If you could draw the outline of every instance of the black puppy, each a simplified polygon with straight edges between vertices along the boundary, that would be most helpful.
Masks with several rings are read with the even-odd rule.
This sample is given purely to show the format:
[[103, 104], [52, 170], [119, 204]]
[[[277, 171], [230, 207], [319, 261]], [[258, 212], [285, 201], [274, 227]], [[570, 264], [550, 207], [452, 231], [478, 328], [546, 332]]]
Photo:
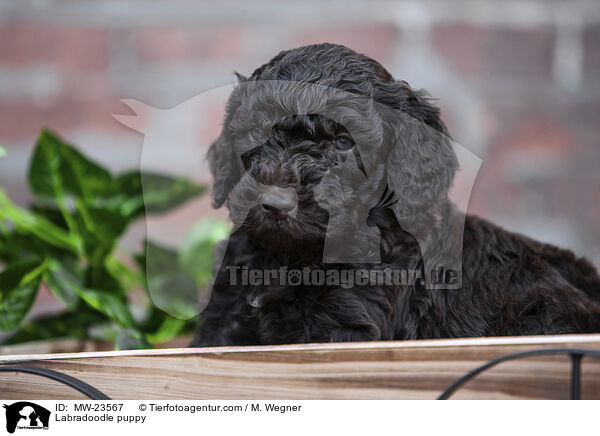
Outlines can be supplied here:
[[[240, 82], [229, 99], [223, 131], [209, 150], [208, 159], [214, 177], [213, 206], [227, 205], [236, 227], [217, 266], [210, 302], [202, 314], [203, 323], [192, 344], [196, 346], [229, 345], [575, 333], [600, 331], [600, 279], [592, 264], [573, 253], [508, 232], [484, 220], [458, 212], [448, 198], [458, 163], [439, 111], [422, 91], [412, 90], [406, 82], [396, 80], [377, 62], [340, 45], [318, 44], [282, 52], [247, 78], [239, 76]], [[390, 280], [389, 270], [408, 272], [409, 280]], [[434, 284], [435, 272], [442, 271], [442, 287]], [[339, 282], [347, 274], [354, 274], [351, 281]]]

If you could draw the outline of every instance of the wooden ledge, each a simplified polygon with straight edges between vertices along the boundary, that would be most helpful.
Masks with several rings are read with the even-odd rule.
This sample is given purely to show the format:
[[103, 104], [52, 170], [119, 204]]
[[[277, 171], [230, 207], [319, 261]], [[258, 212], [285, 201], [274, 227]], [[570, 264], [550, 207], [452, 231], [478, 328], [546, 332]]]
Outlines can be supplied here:
[[[436, 398], [450, 383], [470, 370], [494, 358], [517, 352], [543, 348], [570, 347], [600, 349], [600, 334], [583, 335], [533, 336], [348, 343], [304, 344], [265, 346], [166, 349], [0, 356], [0, 364], [23, 364], [54, 369], [81, 379], [115, 399], [397, 399]], [[566, 399], [569, 395], [570, 363], [567, 356], [538, 356], [504, 363], [481, 374], [456, 393], [455, 398], [541, 398]], [[26, 374], [0, 373], [0, 399], [82, 399], [80, 394], [50, 380]], [[600, 360], [586, 358], [582, 367], [582, 397], [600, 399]]]

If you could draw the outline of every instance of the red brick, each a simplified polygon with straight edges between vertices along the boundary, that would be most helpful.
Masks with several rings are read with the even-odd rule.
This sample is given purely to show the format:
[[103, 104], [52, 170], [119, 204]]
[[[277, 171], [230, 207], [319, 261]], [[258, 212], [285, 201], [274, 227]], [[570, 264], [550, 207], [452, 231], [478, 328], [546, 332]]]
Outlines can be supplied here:
[[584, 47], [584, 68], [587, 70], [596, 71], [600, 70], [600, 24], [595, 24], [587, 27], [584, 31], [583, 41]]
[[501, 133], [498, 137], [494, 147], [497, 152], [507, 156], [528, 155], [542, 155], [546, 158], [561, 160], [566, 158], [574, 151], [575, 145], [574, 138], [570, 133], [567, 126], [562, 124], [558, 118], [548, 114], [532, 110], [515, 114], [515, 119], [501, 125]]
[[213, 29], [204, 29], [200, 30], [187, 28], [156, 28], [140, 31], [136, 38], [138, 54], [142, 62], [153, 63], [162, 63], [190, 61], [237, 59], [247, 51], [243, 30], [231, 28], [218, 27]]
[[101, 29], [58, 26], [49, 26], [37, 24], [26, 23], [22, 24], [11, 24], [0, 27], [0, 65], [15, 68], [42, 63], [55, 65], [60, 68], [89, 69], [105, 69], [108, 64], [108, 31]]
[[[600, 222], [600, 181], [596, 181], [593, 191], [594, 192], [593, 207], [593, 221], [596, 225], [597, 227], [597, 223]], [[600, 234], [599, 237], [600, 239]]]
[[311, 44], [329, 42], [344, 45], [356, 51], [364, 54], [375, 59], [384, 65], [391, 60], [398, 40], [399, 31], [395, 26], [387, 24], [374, 24], [372, 25], [333, 26], [310, 28], [305, 30], [290, 37], [290, 43], [288, 48]]
[[[553, 196], [554, 191], [563, 192], [566, 188], [560, 184], [564, 178], [570, 175], [573, 158], [579, 151], [577, 139], [567, 124], [562, 124], [559, 117], [536, 110], [522, 111], [517, 112], [513, 109], [506, 113], [498, 112], [495, 119], [496, 127], [495, 132], [491, 132], [490, 147], [484, 158], [483, 164], [472, 192], [469, 210], [473, 213], [490, 216], [501, 214], [509, 216], [521, 214], [525, 207], [523, 201], [529, 201], [532, 195], [539, 197], [546, 209], [561, 210], [561, 199]], [[540, 173], [544, 174], [544, 167], [548, 167], [547, 178], [539, 179]], [[530, 167], [533, 179], [528, 179], [526, 173]], [[571, 196], [575, 195], [571, 190], [567, 190]]]
[[555, 33], [554, 28], [549, 26], [543, 26], [536, 28], [521, 29], [500, 27], [479, 27], [467, 24], [437, 25], [433, 30], [432, 39], [434, 47], [449, 64], [463, 74], [476, 75], [490, 74], [495, 75], [515, 75], [542, 76], [547, 77], [551, 75], [553, 62]]
[[118, 100], [101, 100], [93, 101], [63, 100], [41, 103], [25, 100], [21, 101], [0, 102], [0, 139], [5, 142], [24, 140], [36, 137], [40, 130], [45, 127], [61, 132], [77, 129], [96, 129], [104, 131], [122, 132], [124, 127], [112, 117], [112, 113], [125, 113], [123, 106]]
[[140, 60], [148, 62], [163, 62], [180, 61], [191, 57], [193, 52], [193, 39], [189, 33], [180, 28], [173, 28], [171, 29], [161, 29], [143, 30], [138, 33], [136, 39], [138, 53]]
[[205, 114], [205, 119], [203, 123], [198, 123], [198, 129], [196, 133], [199, 143], [204, 144], [209, 144], [219, 136], [223, 123], [225, 112], [225, 102], [211, 104]]
[[63, 84], [60, 94], [60, 99], [88, 101], [92, 104], [97, 100], [122, 98], [122, 95], [117, 95], [110, 82], [107, 74], [103, 71], [92, 71], [71, 70], [67, 71], [62, 71], [61, 78]]

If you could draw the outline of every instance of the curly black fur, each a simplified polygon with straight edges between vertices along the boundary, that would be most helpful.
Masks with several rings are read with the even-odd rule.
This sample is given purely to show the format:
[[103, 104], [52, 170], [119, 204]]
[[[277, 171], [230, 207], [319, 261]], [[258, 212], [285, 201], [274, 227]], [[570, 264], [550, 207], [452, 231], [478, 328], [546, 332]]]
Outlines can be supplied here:
[[[240, 85], [269, 83], [260, 93], [250, 86], [240, 86], [231, 95], [222, 134], [211, 146], [208, 157], [214, 178], [213, 203], [216, 208], [226, 203], [238, 227], [230, 237], [214, 283], [210, 302], [202, 314], [203, 323], [192, 345], [199, 346], [259, 344], [575, 333], [600, 331], [600, 279], [593, 265], [572, 253], [504, 230], [478, 217], [461, 215], [447, 198], [458, 165], [439, 111], [423, 91], [414, 90], [405, 82], [396, 80], [377, 62], [340, 45], [318, 44], [282, 52], [247, 78], [240, 76]], [[242, 266], [258, 270], [289, 268], [381, 269], [388, 267], [424, 270], [424, 254], [441, 259], [458, 240], [462, 242], [462, 287], [455, 290], [430, 289], [422, 283], [393, 286], [382, 285], [354, 286], [351, 290], [336, 286], [232, 285], [226, 266]], [[344, 216], [338, 221], [363, 220], [381, 232], [379, 264], [322, 263], [325, 235], [328, 229], [335, 235], [335, 217], [315, 197], [316, 186], [324, 186], [333, 208], [365, 194], [375, 199], [366, 217]], [[354, 155], [358, 166], [368, 167], [361, 184], [348, 189], [337, 179], [324, 184], [324, 174], [339, 165], [338, 157], [348, 157], [331, 145], [341, 136], [370, 144]], [[247, 200], [261, 191], [259, 186], [293, 187], [297, 193], [297, 212], [293, 218], [269, 215], [263, 207]], [[288, 83], [314, 84], [371, 100], [375, 105], [356, 100], [353, 114], [344, 110], [352, 96], [336, 103], [342, 115], [336, 120], [326, 117], [316, 105], [330, 97], [325, 90], [289, 87]], [[297, 107], [284, 116], [274, 118], [275, 107]], [[265, 120], [261, 107], [271, 107], [271, 119]], [[391, 119], [387, 110], [399, 113], [401, 118]], [[347, 229], [341, 226], [339, 238], [347, 237]], [[268, 125], [265, 135], [255, 128]], [[356, 135], [350, 125], [360, 126]], [[364, 139], [359, 131], [370, 133]], [[361, 241], [358, 229], [355, 238]]]

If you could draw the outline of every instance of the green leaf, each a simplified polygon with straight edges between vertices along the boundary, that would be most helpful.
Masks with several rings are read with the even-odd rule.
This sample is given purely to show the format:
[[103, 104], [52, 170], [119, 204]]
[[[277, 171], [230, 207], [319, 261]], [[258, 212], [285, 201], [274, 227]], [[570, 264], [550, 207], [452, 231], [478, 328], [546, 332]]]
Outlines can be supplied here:
[[14, 344], [33, 341], [53, 339], [64, 337], [69, 337], [81, 339], [85, 339], [89, 338], [88, 329], [92, 326], [106, 322], [106, 318], [98, 312], [90, 308], [83, 306], [73, 313], [67, 312], [23, 323], [19, 330], [3, 342], [3, 344]]
[[212, 267], [214, 262], [213, 255], [213, 248], [216, 243], [227, 238], [230, 232], [230, 226], [223, 222], [211, 219], [207, 219], [201, 221], [196, 224], [186, 233], [179, 251], [178, 262], [182, 270], [192, 275], [199, 285], [205, 284], [212, 276]]
[[80, 234], [83, 241], [83, 249], [90, 263], [94, 265], [99, 265], [103, 262], [105, 257], [112, 251], [118, 238], [122, 235], [127, 226], [127, 221], [119, 212], [86, 205], [81, 202], [77, 202], [75, 219]]
[[[75, 296], [79, 297], [88, 305], [94, 309], [102, 313], [111, 320], [124, 327], [130, 327], [134, 325], [134, 320], [126, 304], [125, 297], [119, 290], [111, 290], [93, 289], [85, 286], [86, 282], [89, 278], [82, 279], [81, 275], [73, 264], [61, 263], [54, 260], [49, 262], [49, 272], [47, 275], [49, 287], [59, 298], [64, 299], [65, 303], [76, 305]], [[105, 279], [100, 282], [105, 283]]]
[[124, 262], [118, 259], [114, 254], [112, 254], [106, 258], [104, 262], [104, 266], [108, 274], [109, 274], [114, 278], [118, 278], [120, 283], [120, 287], [127, 291], [129, 291], [144, 286], [145, 282], [145, 276], [134, 267], [130, 267]]
[[211, 271], [213, 262], [212, 251], [215, 243], [227, 237], [231, 229], [227, 224], [214, 220], [204, 220], [195, 225], [186, 236], [181, 250], [178, 254], [176, 251], [147, 240], [145, 256], [141, 256], [137, 259], [145, 268], [148, 292], [153, 304], [173, 317], [183, 320], [187, 320], [197, 316], [201, 288], [211, 277]]
[[178, 256], [177, 252], [175, 250], [158, 243], [151, 241], [146, 241], [145, 259], [146, 261], [144, 265], [145, 271], [148, 276], [152, 275], [154, 276], [166, 273], [170, 273], [179, 271]]
[[26, 210], [14, 205], [0, 188], [0, 219], [8, 219], [13, 223], [17, 231], [29, 233], [52, 245], [72, 252], [78, 255], [81, 242], [77, 236], [69, 233], [60, 227], [56, 225], [37, 214]]
[[68, 224], [65, 219], [60, 209], [56, 207], [36, 204], [30, 204], [30, 210], [40, 216], [63, 229], [68, 230]]
[[[147, 256], [134, 258], [143, 264], [143, 268], [131, 268], [114, 253], [116, 244], [132, 220], [146, 213], [161, 213], [172, 209], [206, 192], [206, 188], [187, 179], [152, 173], [129, 172], [115, 178], [104, 168], [91, 160], [49, 131], [42, 131], [33, 152], [27, 177], [34, 198], [33, 211], [18, 207], [0, 190], [0, 262], [7, 266], [0, 274], [0, 329], [20, 329], [10, 340], [17, 341], [64, 336], [92, 337], [95, 328], [104, 338], [115, 339], [117, 348], [144, 348], [150, 346], [148, 339], [155, 343], [165, 342], [182, 333], [192, 331], [196, 320], [197, 294], [197, 280], [205, 281], [210, 267], [210, 252], [214, 243], [213, 231], [219, 233], [219, 229], [197, 227], [190, 235], [192, 239], [183, 255], [167, 248], [150, 244]], [[23, 323], [24, 318], [32, 305], [41, 281], [45, 282], [52, 293], [67, 307], [68, 313]], [[144, 285], [155, 303], [138, 326], [129, 309], [126, 291]], [[139, 274], [146, 266], [149, 274]], [[7, 151], [0, 146], [0, 157]]]
[[199, 185], [185, 178], [174, 178], [154, 173], [128, 172], [114, 179], [109, 171], [87, 158], [73, 147], [65, 142], [49, 131], [44, 130], [38, 140], [31, 161], [28, 176], [29, 185], [37, 201], [58, 205], [71, 231], [76, 231], [74, 224], [69, 222], [69, 209], [66, 201], [69, 196], [79, 199], [89, 206], [108, 211], [119, 212], [127, 222], [145, 213], [158, 213], [170, 210], [197, 196], [204, 194], [207, 190], [206, 186]]
[[6, 149], [7, 148], [4, 148], [1, 144], [0, 146], [0, 158], [6, 156], [8, 153]]
[[167, 315], [163, 321], [155, 332], [151, 334], [147, 334], [148, 341], [152, 344], [160, 344], [168, 341], [174, 338], [186, 327], [187, 321], [175, 318]]
[[69, 256], [70, 252], [53, 246], [40, 239], [30, 234], [24, 234], [11, 231], [0, 235], [0, 260], [7, 264], [10, 263], [25, 260], [38, 260], [44, 257], [56, 257]]
[[95, 266], [91, 265], [86, 268], [84, 276], [83, 287], [93, 289], [104, 291], [117, 296], [123, 301], [127, 298], [119, 277], [115, 277], [104, 264]]
[[0, 274], [0, 331], [4, 331], [13, 329], [17, 327], [29, 311], [36, 297], [41, 281], [41, 277], [47, 267], [47, 261], [25, 261], [15, 263], [8, 266]]
[[108, 171], [86, 157], [72, 146], [64, 142], [49, 130], [43, 130], [38, 139], [30, 164], [28, 176], [29, 185], [36, 198], [47, 201], [58, 201], [65, 195], [71, 195], [91, 202], [95, 197], [105, 195], [111, 186], [112, 177]]
[[151, 344], [148, 342], [142, 333], [135, 329], [123, 329], [118, 332], [115, 341], [115, 350], [122, 350], [139, 349], [152, 348]]
[[125, 303], [116, 296], [106, 291], [88, 289], [86, 288], [74, 288], [75, 292], [90, 306], [106, 315], [107, 317], [124, 327], [130, 327], [134, 325], [134, 321], [132, 316]]
[[65, 259], [61, 261], [51, 261], [45, 281], [52, 293], [66, 306], [69, 311], [74, 311], [79, 305], [80, 299], [75, 289], [81, 283], [81, 279], [78, 274], [77, 270], [77, 266], [74, 261], [70, 263]]
[[146, 265], [147, 289], [153, 304], [163, 311], [178, 319], [188, 319], [196, 316], [198, 304], [198, 289], [192, 276], [179, 268], [177, 252], [161, 245], [148, 241], [146, 245]]
[[117, 177], [116, 192], [122, 196], [124, 200], [120, 205], [120, 209], [123, 215], [129, 217], [136, 217], [144, 213], [161, 213], [173, 209], [191, 199], [203, 194], [208, 190], [205, 186], [197, 184], [185, 178], [174, 178], [160, 174], [152, 173], [129, 172]]
[[195, 317], [198, 311], [198, 288], [192, 277], [183, 272], [174, 272], [148, 277], [148, 288], [149, 294], [154, 305], [174, 317], [186, 320]]

